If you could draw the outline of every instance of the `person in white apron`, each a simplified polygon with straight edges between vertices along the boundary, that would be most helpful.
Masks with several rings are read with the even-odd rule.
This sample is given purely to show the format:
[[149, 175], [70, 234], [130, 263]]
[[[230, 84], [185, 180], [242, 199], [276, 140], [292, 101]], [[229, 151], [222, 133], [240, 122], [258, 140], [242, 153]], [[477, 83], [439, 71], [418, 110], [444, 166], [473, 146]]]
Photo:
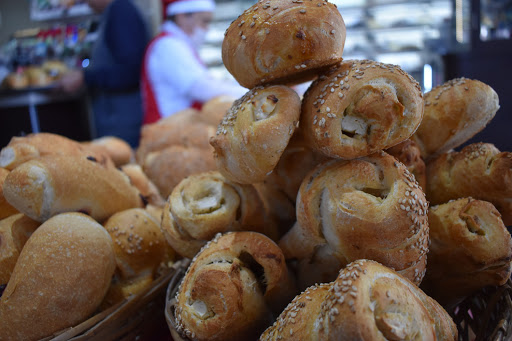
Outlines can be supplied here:
[[141, 85], [144, 113], [144, 124], [152, 123], [185, 109], [193, 107], [199, 109], [203, 103], [217, 96], [224, 95], [231, 95], [237, 98], [249, 91], [235, 82], [223, 81], [212, 76], [198, 55], [198, 49], [204, 41], [215, 7], [215, 2], [211, 0], [176, 0], [171, 2], [165, 7], [166, 20], [162, 26], [162, 32], [151, 41], [147, 48], [142, 68]]

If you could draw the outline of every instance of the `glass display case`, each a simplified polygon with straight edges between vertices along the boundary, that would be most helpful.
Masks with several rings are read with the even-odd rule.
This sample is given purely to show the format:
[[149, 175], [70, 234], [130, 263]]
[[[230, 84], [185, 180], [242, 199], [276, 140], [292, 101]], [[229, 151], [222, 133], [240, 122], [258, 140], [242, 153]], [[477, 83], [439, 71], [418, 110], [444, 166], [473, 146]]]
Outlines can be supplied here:
[[[417, 79], [425, 91], [443, 82], [443, 63], [439, 55], [446, 51], [454, 49], [457, 44], [454, 40], [452, 30], [455, 6], [451, 0], [329, 0], [336, 4], [345, 21], [347, 33], [344, 55], [344, 59], [370, 59], [399, 65]], [[245, 1], [227, 0], [218, 3], [213, 22], [207, 37], [207, 44], [200, 50], [200, 55], [219, 77], [230, 78], [222, 63], [221, 48], [225, 30], [234, 19], [255, 2]], [[462, 40], [468, 38], [462, 33]]]

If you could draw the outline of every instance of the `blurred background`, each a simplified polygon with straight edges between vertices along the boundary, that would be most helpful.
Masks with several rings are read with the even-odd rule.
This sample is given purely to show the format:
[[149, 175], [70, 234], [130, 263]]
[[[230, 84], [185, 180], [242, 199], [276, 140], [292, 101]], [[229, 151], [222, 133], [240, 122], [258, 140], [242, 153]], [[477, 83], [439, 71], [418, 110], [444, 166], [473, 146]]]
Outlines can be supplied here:
[[[333, 0], [343, 16], [347, 29], [347, 36], [344, 53], [344, 59], [370, 59], [399, 65], [417, 79], [425, 92], [449, 79], [462, 76], [480, 80], [492, 86], [499, 95], [501, 108], [490, 126], [472, 140], [492, 142], [502, 150], [512, 150], [508, 132], [512, 122], [512, 92], [508, 84], [512, 78], [512, 39], [512, 0]], [[0, 146], [4, 146], [12, 136], [38, 131], [54, 132], [79, 140], [86, 140], [96, 137], [88, 92], [84, 89], [72, 93], [59, 91], [50, 80], [57, 79], [59, 71], [67, 69], [87, 69], [91, 61], [91, 52], [98, 35], [100, 17], [82, 0], [1, 0], [0, 5], [0, 81], [3, 85], [0, 91]], [[214, 77], [233, 81], [222, 63], [221, 48], [225, 30], [234, 19], [255, 2], [242, 0], [217, 0], [209, 30], [198, 54]], [[134, 0], [150, 27], [153, 36], [158, 33], [165, 9], [160, 0]], [[23, 72], [34, 67], [44, 69], [48, 78], [15, 89], [7, 86], [5, 81], [9, 74]], [[47, 61], [62, 63], [56, 66]]]

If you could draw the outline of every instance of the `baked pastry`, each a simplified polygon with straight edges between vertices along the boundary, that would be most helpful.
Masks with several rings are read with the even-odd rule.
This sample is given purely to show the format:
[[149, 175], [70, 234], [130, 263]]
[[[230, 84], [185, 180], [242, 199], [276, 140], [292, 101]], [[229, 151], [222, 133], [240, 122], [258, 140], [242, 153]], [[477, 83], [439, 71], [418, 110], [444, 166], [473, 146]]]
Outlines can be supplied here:
[[503, 222], [498, 211], [491, 203], [469, 198], [464, 198], [448, 203], [431, 207], [428, 214], [431, 244], [428, 256], [428, 265], [426, 274], [421, 286], [424, 291], [444, 306], [453, 306], [485, 286], [497, 286], [505, 284], [511, 274], [512, 268], [512, 239]]
[[153, 218], [145, 209], [135, 208], [116, 213], [107, 220], [104, 226], [113, 240], [116, 263], [116, 274], [108, 293], [106, 299], [110, 305], [148, 288], [156, 277], [158, 268], [169, 256], [173, 257], [174, 252], [167, 243], [160, 229], [160, 222]]
[[295, 294], [294, 284], [281, 251], [277, 245], [264, 235], [254, 232], [233, 232], [217, 237], [206, 245], [195, 258], [186, 273], [176, 297], [177, 301], [175, 313], [178, 333], [195, 340], [239, 340], [250, 339], [259, 334], [271, 322], [273, 313], [278, 313]]
[[22, 214], [16, 214], [0, 221], [0, 285], [4, 285], [8, 283], [10, 277], [20, 253], [26, 242], [39, 225], [40, 224]]
[[15, 214], [18, 213], [18, 210], [8, 203], [3, 194], [3, 184], [9, 172], [8, 170], [1, 168], [0, 169], [0, 220]]
[[109, 157], [103, 153], [92, 151], [81, 144], [77, 142], [60, 135], [48, 133], [36, 133], [21, 137], [12, 137], [8, 145], [1, 149], [0, 154], [0, 166], [8, 170], [12, 170], [16, 167], [27, 161], [46, 155], [63, 155], [91, 157], [101, 164], [112, 163]]
[[261, 182], [274, 169], [298, 124], [300, 113], [300, 99], [296, 92], [290, 88], [279, 85], [274, 86], [258, 87], [253, 89], [235, 102], [220, 124], [216, 134], [210, 141], [215, 150], [215, 156], [217, 167], [222, 174], [230, 180], [245, 184]]
[[68, 68], [64, 63], [58, 60], [49, 60], [44, 62], [41, 66], [41, 67], [47, 74], [52, 80], [56, 80], [60, 78], [66, 73], [67, 73], [69, 69]]
[[269, 83], [274, 84], [298, 84], [315, 78], [319, 72], [341, 60], [346, 36], [346, 28], [342, 17], [336, 6], [326, 1], [317, 0], [311, 1], [293, 1], [269, 0], [258, 2], [246, 10], [235, 20], [231, 24], [226, 31], [222, 46], [222, 60], [227, 69], [242, 86], [250, 89], [256, 86]]
[[8, 88], [13, 89], [22, 89], [26, 88], [30, 85], [28, 76], [25, 73], [21, 72], [13, 72], [6, 76], [4, 83]]
[[211, 150], [175, 145], [159, 151], [148, 154], [143, 165], [143, 170], [148, 177], [157, 187], [162, 196], [166, 198], [170, 195], [175, 186], [182, 180], [188, 176], [217, 169], [216, 168], [214, 158]]
[[357, 260], [341, 271], [334, 282], [309, 288], [303, 293], [295, 298], [279, 317], [272, 327], [268, 328], [260, 338], [261, 341], [278, 340], [438, 340], [453, 341], [457, 340], [458, 333], [455, 325], [448, 313], [437, 303], [408, 280], [390, 269], [376, 262], [367, 260]]
[[512, 152], [500, 152], [494, 145], [486, 143], [475, 143], [465, 147], [459, 152], [451, 151], [440, 156], [431, 162], [427, 163], [427, 187], [426, 192], [428, 200], [434, 205], [446, 203], [450, 200], [468, 197], [491, 202], [501, 214], [504, 223], [507, 227], [512, 224]]
[[386, 150], [386, 152], [394, 157], [405, 165], [411, 174], [413, 174], [416, 180], [422, 189], [426, 189], [426, 166], [424, 161], [421, 156], [421, 152], [417, 144], [411, 139], [407, 139], [399, 144], [392, 147]]
[[418, 144], [425, 159], [437, 156], [461, 145], [483, 129], [492, 119], [499, 108], [499, 101], [497, 93], [489, 86], [481, 81], [464, 78], [456, 78], [436, 87], [424, 95], [425, 105], [425, 115], [413, 138]]
[[123, 165], [135, 162], [135, 155], [133, 150], [129, 144], [125, 141], [117, 137], [111, 136], [106, 136], [87, 142], [82, 143], [89, 148], [99, 154], [105, 154], [109, 156], [117, 167], [123, 166]]
[[218, 126], [228, 111], [232, 106], [236, 99], [229, 95], [222, 95], [213, 98], [203, 104], [202, 108], [200, 113], [201, 121], [214, 126]]
[[30, 86], [35, 87], [43, 87], [49, 85], [52, 81], [52, 80], [46, 72], [45, 70], [39, 67], [33, 67], [26, 68], [25, 73], [28, 78]]
[[331, 157], [351, 159], [369, 155], [380, 150], [389, 148], [407, 139], [415, 132], [423, 117], [423, 102], [421, 89], [417, 81], [398, 66], [366, 60], [346, 61], [332, 68], [313, 82], [305, 94], [302, 105], [301, 128], [307, 141], [317, 150]]
[[39, 227], [28, 240], [21, 252], [9, 282], [0, 300], [0, 329], [4, 340], [39, 340], [63, 329], [74, 326], [84, 321], [97, 309], [109, 287], [115, 267], [115, 260], [112, 241], [105, 229], [91, 218], [81, 213], [66, 213], [51, 218]]
[[237, 184], [226, 179], [216, 171], [212, 171], [189, 176], [180, 182], [174, 189], [168, 199], [164, 209], [161, 227], [169, 244], [182, 256], [191, 258], [210, 240], [218, 233], [233, 231], [255, 231], [267, 234], [269, 237], [277, 239], [277, 226], [271, 219], [256, 191], [252, 185]]
[[141, 166], [137, 164], [127, 164], [121, 167], [121, 169], [129, 178], [132, 185], [136, 187], [148, 203], [149, 204], [159, 207], [163, 207], [165, 204], [165, 200], [163, 199], [154, 183], [149, 179], [143, 171]]
[[353, 160], [334, 160], [323, 163], [306, 176], [301, 186], [297, 199], [297, 224], [278, 242], [287, 260], [298, 260], [298, 277], [301, 289], [313, 284], [332, 281], [342, 267], [357, 259], [371, 259], [382, 263], [419, 285], [424, 275], [428, 248], [428, 229], [427, 214], [428, 204], [420, 187], [404, 165], [388, 154], [381, 152], [364, 158]]
[[258, 183], [253, 185], [257, 192], [263, 204], [265, 212], [266, 212], [276, 219], [278, 229], [277, 233], [279, 238], [286, 233], [296, 220], [295, 207], [295, 201], [290, 200], [284, 193], [275, 187], [264, 182], [262, 183]]
[[42, 222], [57, 214], [65, 212], [78, 212], [87, 213], [96, 220], [101, 222], [109, 218], [112, 214], [129, 208], [142, 207], [144, 203], [137, 188], [131, 185], [129, 179], [126, 175], [111, 164], [102, 165], [93, 158], [82, 156], [48, 155], [24, 163], [9, 173], [3, 185], [4, 196], [11, 205], [34, 220]]

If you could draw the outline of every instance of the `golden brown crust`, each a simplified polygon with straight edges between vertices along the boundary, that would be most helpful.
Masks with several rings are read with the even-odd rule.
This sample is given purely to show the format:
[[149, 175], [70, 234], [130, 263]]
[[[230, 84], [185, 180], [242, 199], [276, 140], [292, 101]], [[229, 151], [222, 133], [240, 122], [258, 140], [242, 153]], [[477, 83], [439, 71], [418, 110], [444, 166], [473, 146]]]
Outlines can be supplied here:
[[169, 247], [161, 231], [159, 222], [152, 217], [146, 210], [139, 208], [135, 208], [119, 212], [110, 217], [104, 225], [105, 228], [113, 240], [117, 266], [121, 280], [127, 280], [144, 277], [154, 278], [157, 269], [166, 256]]
[[8, 75], [7, 76], [3, 82], [8, 88], [13, 89], [22, 89], [26, 88], [30, 85], [28, 76], [24, 73], [20, 72], [13, 72]]
[[169, 244], [181, 255], [190, 258], [194, 257], [201, 248], [218, 233], [233, 231], [255, 231], [267, 234], [272, 238], [277, 238], [277, 228], [265, 208], [257, 192], [253, 186], [234, 183], [226, 179], [216, 171], [189, 176], [179, 183], [174, 189], [167, 202], [163, 212], [162, 229]]
[[303, 265], [299, 267], [299, 280], [302, 288], [318, 282], [328, 282], [335, 278], [340, 268], [357, 259], [373, 259], [387, 265], [417, 284], [421, 282], [424, 274], [428, 249], [428, 229], [427, 214], [428, 204], [421, 189], [414, 178], [400, 162], [383, 151], [364, 158], [349, 161], [333, 160], [320, 165], [307, 175], [302, 184], [297, 199], [297, 224], [281, 240], [279, 244], [287, 259], [297, 259]]
[[0, 167], [11, 170], [25, 162], [42, 156], [51, 155], [90, 156], [95, 158], [97, 162], [103, 164], [112, 163], [108, 155], [90, 150], [85, 146], [75, 141], [59, 135], [48, 133], [38, 133], [29, 135], [22, 137], [13, 137], [10, 141], [8, 145], [3, 148], [0, 153]]
[[209, 141], [215, 150], [215, 158], [218, 169], [228, 179], [241, 183], [254, 183], [261, 182], [274, 169], [298, 124], [300, 113], [300, 99], [295, 91], [285, 86], [275, 85], [277, 86], [260, 87], [254, 88], [235, 102], [219, 126], [216, 135]]
[[22, 214], [16, 214], [0, 221], [0, 285], [7, 284], [14, 268], [17, 260], [22, 249], [29, 237], [36, 229], [40, 224]]
[[479, 81], [465, 78], [457, 78], [449, 81], [433, 89], [424, 95], [425, 103], [425, 113], [422, 121], [417, 131], [413, 137], [420, 147], [422, 155], [425, 159], [439, 155], [461, 145], [483, 129], [492, 119], [499, 108], [498, 95], [491, 87]]
[[143, 171], [140, 165], [136, 164], [127, 164], [121, 167], [121, 169], [129, 178], [132, 185], [136, 187], [149, 204], [159, 207], [163, 207], [165, 205], [165, 201], [160, 194], [157, 187], [155, 185], [146, 175]]
[[0, 220], [8, 217], [17, 213], [19, 213], [18, 210], [8, 203], [3, 194], [3, 184], [9, 172], [8, 170], [1, 168], [0, 169]]
[[106, 136], [91, 141], [83, 143], [89, 148], [94, 151], [97, 151], [97, 153], [102, 153], [106, 154], [111, 158], [115, 165], [115, 166], [119, 167], [130, 163], [135, 162], [135, 155], [133, 150], [129, 144], [125, 141], [117, 137], [111, 136]]
[[200, 116], [202, 121], [215, 127], [219, 125], [224, 117], [232, 106], [236, 99], [234, 97], [227, 95], [221, 95], [214, 98], [204, 103], [201, 109]]
[[457, 304], [464, 298], [486, 286], [496, 286], [503, 285], [511, 275], [512, 248], [512, 240], [497, 210], [491, 203], [469, 198], [464, 198], [437, 206], [431, 207], [428, 214], [431, 244], [428, 256], [428, 265], [426, 275], [421, 288], [445, 307]]
[[465, 147], [459, 152], [450, 152], [442, 155], [427, 164], [427, 188], [426, 193], [429, 200], [434, 205], [446, 203], [450, 200], [468, 197], [491, 202], [499, 211], [506, 226], [512, 225], [512, 152], [500, 152], [494, 145], [486, 143], [475, 143]]
[[28, 78], [29, 84], [32, 87], [42, 87], [51, 84], [52, 80], [51, 78], [46, 72], [43, 68], [37, 67], [30, 67], [26, 69], [25, 70], [25, 74]]
[[312, 79], [323, 69], [341, 60], [345, 41], [346, 31], [344, 21], [336, 6], [326, 1], [315, 0], [311, 1], [262, 0], [249, 8], [230, 25], [226, 32], [222, 47], [222, 57], [224, 64], [228, 70], [242, 86], [249, 88], [268, 83], [279, 84], [301, 83]]
[[271, 320], [273, 312], [279, 312], [294, 294], [294, 286], [281, 251], [277, 245], [264, 235], [254, 232], [232, 232], [216, 238], [207, 244], [195, 258], [190, 266], [178, 291], [175, 315], [178, 332], [195, 340], [239, 340], [251, 338], [261, 332]]
[[411, 174], [413, 174], [416, 180], [422, 189], [426, 189], [426, 166], [424, 161], [421, 156], [421, 152], [417, 144], [411, 139], [407, 139], [401, 143], [386, 150], [386, 152], [394, 157], [405, 165]]
[[162, 150], [148, 154], [143, 165], [143, 170], [148, 177], [157, 187], [162, 196], [166, 198], [170, 195], [175, 186], [182, 180], [188, 176], [206, 171], [216, 170], [215, 162], [212, 151], [193, 147], [176, 146], [170, 146]]
[[351, 159], [368, 155], [393, 146], [410, 137], [418, 127], [423, 116], [423, 100], [420, 86], [413, 78], [398, 66], [366, 60], [359, 61], [346, 61], [334, 67], [312, 84], [304, 96], [302, 107], [301, 128], [307, 141], [317, 150], [329, 156], [346, 159]]
[[39, 227], [31, 236], [22, 250], [9, 282], [0, 300], [0, 329], [5, 340], [39, 340], [65, 328], [74, 326], [88, 318], [100, 304], [108, 289], [115, 266], [115, 260], [111, 238], [102, 226], [86, 215], [75, 213], [65, 213], [52, 218]]
[[124, 173], [114, 167], [112, 163], [102, 165], [93, 158], [83, 156], [63, 155], [48, 155], [24, 163], [9, 173], [4, 183], [3, 189], [5, 197], [11, 205], [34, 220], [42, 222], [57, 214], [65, 212], [82, 212], [88, 214], [101, 223], [115, 213], [126, 209], [143, 206], [143, 201], [138, 190], [130, 184], [129, 179]]
[[260, 337], [260, 341], [281, 340], [438, 340], [455, 341], [457, 337], [457, 329], [447, 312], [436, 302], [425, 294], [410, 281], [388, 268], [376, 262], [367, 260], [357, 260], [341, 271], [334, 282], [320, 286], [309, 288], [292, 302], [281, 315], [275, 324]]

